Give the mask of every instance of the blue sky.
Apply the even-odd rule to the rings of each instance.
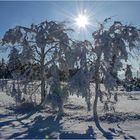
[[[56,21],[68,20],[72,22],[72,15],[74,16],[78,15],[79,9],[83,10],[86,9],[91,15],[92,13],[93,24],[92,22],[93,25],[97,23],[97,21],[101,21],[107,17],[113,16],[113,20],[120,20],[124,22],[124,23],[128,23],[133,24],[137,26],[140,26],[140,14],[139,16],[140,10],[140,2],[138,1],[123,1],[125,2],[119,1],[121,2],[117,1],[116,2],[112,1],[83,1],[85,2],[79,1],[53,1],[33,2],[24,1],[22,2],[18,1],[14,2],[10,1],[11,2],[6,2],[0,1],[0,36],[1,38],[5,31],[11,27],[13,27],[20,24],[23,25],[28,25],[34,22],[34,23],[38,23],[47,19],[50,20],[58,20]]]
[[[74,17],[81,11],[86,9],[87,13],[91,14],[92,27],[90,27],[86,33],[85,32],[75,32],[73,36],[74,36],[81,39],[88,39],[93,30],[96,28],[97,22],[101,22],[102,21],[106,18],[112,16],[114,21],[115,20],[120,20],[125,23],[128,24],[132,24],[138,26],[136,27],[140,27],[140,1],[87,1],[45,1],[39,2],[17,1],[14,2],[10,1],[4,1],[6,2],[0,1],[0,37],[1,39],[4,33],[4,32],[8,30],[8,29],[17,25],[23,25],[27,26],[31,24],[32,23],[38,23],[47,19],[48,20],[54,20],[58,21],[69,20],[72,24],[73,20],[73,16]],[[2,53],[0,53],[0,58],[6,56],[6,54]],[[72,27],[75,29],[76,31],[76,27]],[[70,23],[69,26],[71,25]]]

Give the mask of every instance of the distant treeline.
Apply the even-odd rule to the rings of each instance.
[[[0,79],[12,79],[14,78],[13,74],[16,70],[16,74],[18,75],[19,79],[21,79],[22,80],[25,76],[28,77],[29,80],[40,80],[40,65],[38,64],[32,64],[30,63],[22,65],[23,64],[21,64],[13,69],[9,69],[8,63],[5,63],[4,59],[2,59],[0,63]],[[66,76],[64,71],[59,70],[59,75],[61,80],[64,81],[65,81],[67,77]],[[74,70],[69,70],[69,76],[71,77],[76,74],[76,72],[80,69],[72,69]],[[46,73],[45,77],[50,78],[51,76],[51,72],[50,72],[51,70],[47,68],[46,69],[45,73]]]

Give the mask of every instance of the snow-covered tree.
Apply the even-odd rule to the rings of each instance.
[[[39,24],[35,25],[33,24],[29,27],[17,26],[14,28],[6,32],[2,40],[3,45],[9,44],[10,45],[19,45],[23,47],[29,47],[29,50],[32,50],[34,53],[33,57],[33,61],[34,61],[39,64],[40,68],[41,89],[41,104],[44,100],[45,96],[45,81],[47,77],[45,75],[46,72],[51,63],[55,61],[55,60],[59,54],[56,54],[57,51],[56,51],[60,46],[64,48],[63,49],[64,51],[66,47],[69,42],[69,39],[67,33],[68,29],[65,28],[64,23],[58,23],[53,21],[47,22],[49,21],[44,21]]]
[[[94,48],[92,51],[95,56],[96,56],[95,63],[95,95],[93,111],[94,119],[95,123],[97,127],[103,134],[107,134],[107,132],[103,130],[99,122],[97,111],[98,98],[104,96],[102,95],[106,95],[106,101],[103,100],[104,103],[110,103],[112,93],[110,92],[113,90],[117,87],[117,73],[122,67],[122,60],[127,61],[129,56],[128,50],[130,53],[132,49],[136,47],[136,43],[140,40],[140,34],[139,30],[135,27],[134,26],[124,25],[119,21],[115,21],[111,26],[107,24],[109,19],[105,19],[102,25],[101,23],[100,26],[98,30],[94,32],[93,33],[94,44]],[[105,87],[106,91],[107,92],[103,92],[101,89],[101,78],[103,78],[103,83]]]
[[[51,73],[51,77],[49,81],[48,81],[50,88],[49,93],[46,98],[47,102],[51,103],[51,104],[54,109],[56,108],[60,109],[58,111],[59,115],[63,115],[64,112],[63,107],[64,103],[68,98],[69,92],[67,88],[67,81],[64,81],[66,82],[61,81],[60,76],[59,67],[54,63],[50,68]]]
[[[72,58],[70,59],[71,64],[71,68],[72,70],[76,69],[77,71],[69,78],[69,82],[70,92],[72,94],[76,94],[77,96],[81,96],[86,99],[84,100],[86,101],[88,110],[92,109],[91,108],[91,104],[90,102],[91,96],[90,87],[91,73],[89,67],[88,59],[89,55],[89,50],[88,46],[89,42],[87,41],[81,42],[83,41],[74,41],[72,45],[72,51],[71,55],[73,56],[68,55]]]

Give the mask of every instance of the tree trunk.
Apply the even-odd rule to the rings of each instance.
[[[24,83],[24,94],[27,95],[27,83]]]
[[[64,114],[63,102],[61,102],[58,106],[59,110],[58,111],[58,115],[61,116]]]
[[[45,81],[43,77],[41,79],[41,102],[42,104],[45,98]]]
[[[24,84],[24,86],[23,90],[25,95],[27,95],[27,93],[28,81],[27,76],[26,78],[23,84]]]
[[[95,68],[96,72],[95,70],[95,77],[96,75],[95,80],[95,97],[93,105],[93,116],[96,127],[103,133],[103,135],[107,134],[107,132],[101,127],[98,116],[97,109],[98,99],[100,92],[99,94],[100,90],[100,71],[99,70],[100,66],[100,62],[101,54],[100,54],[97,59],[96,62],[96,66],[95,64],[96,67]]]
[[[41,102],[42,104],[45,98],[45,67],[44,62],[45,64],[45,58],[44,49],[42,46],[41,53]]]
[[[96,83],[95,96],[95,97],[93,105],[93,113],[94,121],[96,126],[103,134],[103,135],[107,133],[101,126],[100,124],[98,115],[97,110],[97,106],[99,94],[99,83]]]

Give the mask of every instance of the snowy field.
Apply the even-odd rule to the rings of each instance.
[[[94,124],[92,116],[92,111],[87,113],[86,105],[84,99],[80,97],[74,96],[70,96],[68,101],[65,105],[65,114],[62,118],[58,118],[55,112],[48,108],[44,110],[36,111],[29,112],[28,114],[21,114],[15,111],[12,107],[14,103],[13,99],[4,92],[0,92],[0,138],[9,139],[17,138],[30,139],[49,139],[47,138],[67,139],[71,138],[78,139],[76,138],[83,139],[87,139],[91,138],[100,139],[106,139],[97,129]],[[120,94],[118,98],[119,100],[116,106],[116,113],[109,112],[106,116],[102,109],[102,104],[101,106],[100,102],[98,107],[101,123],[103,128],[111,132],[113,136],[107,138],[114,139],[140,139],[140,94],[138,93],[133,96],[135,97],[133,100],[129,98],[128,94]]]

